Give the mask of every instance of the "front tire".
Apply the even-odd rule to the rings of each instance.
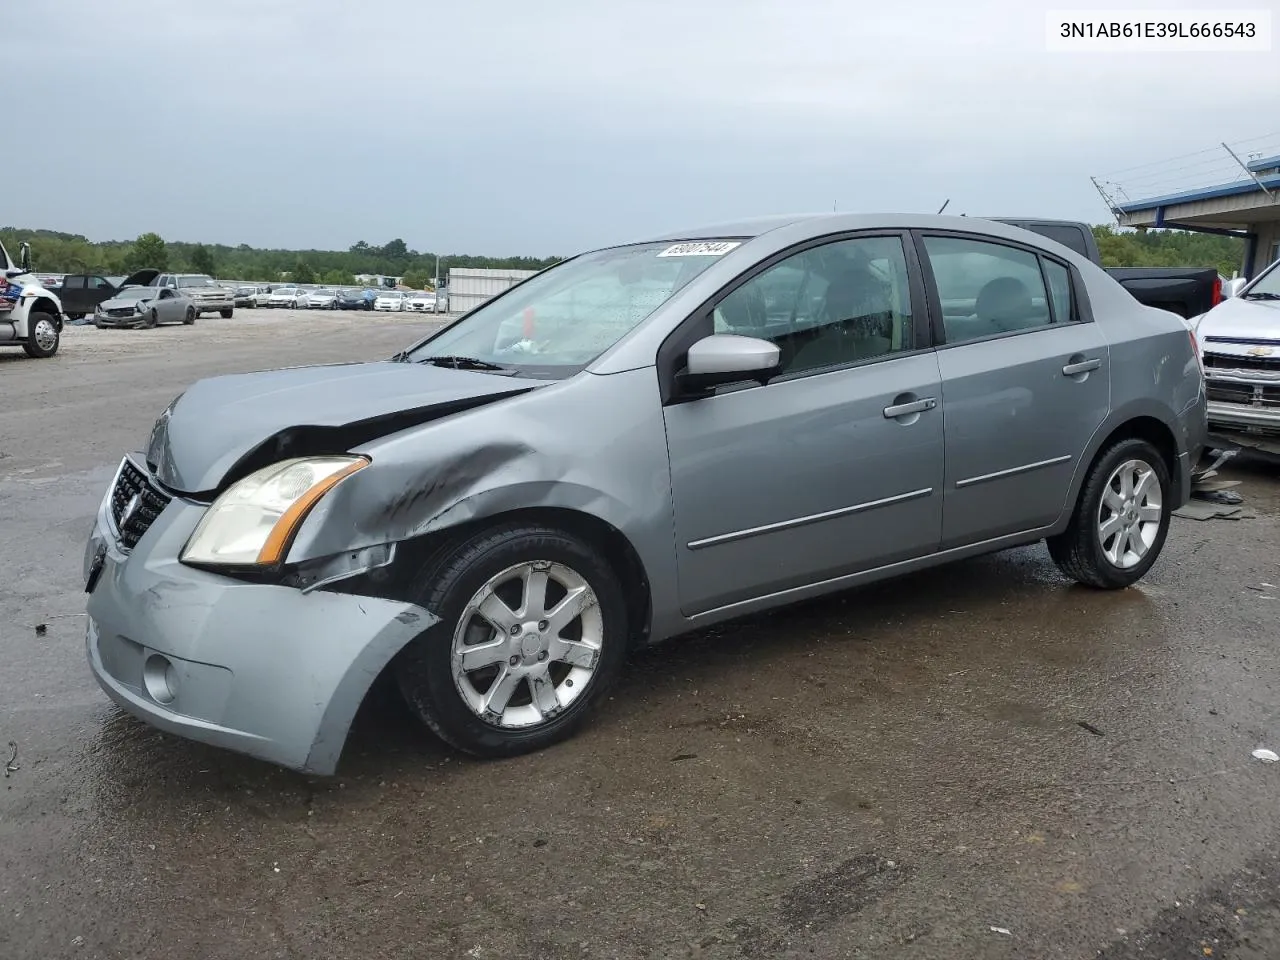
[[[150,312],[144,325],[144,329],[151,329],[157,327],[159,322],[157,310],[153,308]]]
[[[442,619],[412,642],[396,664],[396,679],[407,701],[427,726],[453,747],[483,757],[511,756],[538,750],[571,736],[618,677],[625,661],[630,632],[622,589],[606,559],[589,544],[556,529],[539,525],[512,524],[476,534],[422,571],[419,602]]]
[[[219,310],[220,316],[224,319],[232,319],[234,311],[233,308],[223,308]]]
[[[184,325],[191,325],[195,323],[197,318],[197,314],[194,307],[188,307],[184,315],[183,321]]]
[[[40,359],[49,358],[55,355],[60,345],[60,328],[56,317],[44,311],[32,311],[28,318],[28,336],[23,345],[24,350],[29,357]]]
[[[1172,484],[1168,466],[1158,450],[1144,439],[1122,439],[1105,450],[1095,461],[1086,478],[1070,523],[1063,533],[1047,540],[1051,557],[1063,572],[1084,585],[1102,589],[1118,589],[1130,586],[1144,576],[1157,559],[1166,540],[1172,512]]]

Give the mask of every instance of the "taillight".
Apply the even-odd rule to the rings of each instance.
[[[1212,299],[1212,304],[1215,306],[1222,302],[1223,297],[1222,294],[1223,288],[1221,276],[1217,276],[1214,281]]]

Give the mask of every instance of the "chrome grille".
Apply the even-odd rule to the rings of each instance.
[[[169,495],[157,489],[146,474],[130,458],[123,461],[111,498],[111,513],[122,543],[127,548],[133,548],[172,499]]]
[[[1272,356],[1252,356],[1206,353],[1204,357],[1205,368],[1259,371],[1280,371],[1280,355]]]

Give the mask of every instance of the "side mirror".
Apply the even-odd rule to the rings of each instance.
[[[752,380],[765,384],[780,371],[780,348],[767,340],[731,334],[714,334],[694,343],[688,351],[686,369],[677,375],[677,386],[683,393],[698,394],[716,386]]]
[[[1237,277],[1224,284],[1222,293],[1224,298],[1228,298],[1237,297],[1248,283],[1247,279],[1243,277]]]
[[[16,267],[12,267],[5,270],[5,276],[9,279],[15,278],[28,272],[27,268],[20,266]]]
[[[23,272],[29,272],[31,269],[30,245],[26,242],[22,242],[19,246],[19,265]]]

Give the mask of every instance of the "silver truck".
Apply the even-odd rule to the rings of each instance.
[[[1192,321],[1205,369],[1210,431],[1219,440],[1280,454],[1280,261],[1275,262],[1250,282],[1230,291],[1232,296]]]
[[[197,316],[207,313],[219,313],[221,317],[229,319],[234,315],[235,297],[233,290],[220,284],[210,276],[199,274],[159,274],[153,285],[164,287],[170,287],[191,298],[195,305]]]

